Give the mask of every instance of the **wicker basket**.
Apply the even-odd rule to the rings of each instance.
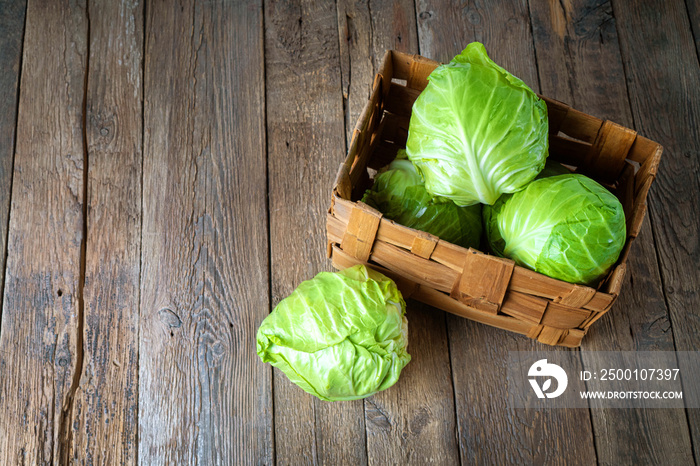
[[[424,232],[405,227],[382,217],[381,213],[360,202],[355,202],[371,184],[371,172],[391,162],[399,148],[405,147],[411,110],[414,101],[427,84],[427,77],[439,63],[420,56],[388,51],[375,78],[371,95],[356,126],[346,160],[340,167],[334,186],[327,222],[328,254],[335,268],[341,269],[360,263],[367,264],[394,279],[404,295],[466,318],[522,334],[546,344],[577,347],[590,326],[610,309],[619,293],[625,272],[625,265],[632,241],[640,230],[645,215],[647,194],[656,174],[662,150],[660,145],[622,126],[587,115],[559,102],[543,97],[548,107],[550,128],[550,157],[570,166],[602,183],[620,199],[625,211],[627,226],[627,240],[618,263],[596,289],[554,279],[515,265],[512,261],[457,246]]]

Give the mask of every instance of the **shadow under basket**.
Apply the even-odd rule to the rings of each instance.
[[[334,184],[327,222],[328,254],[335,268],[342,269],[361,263],[368,265],[395,280],[405,299],[409,297],[465,318],[521,334],[549,345],[577,347],[592,324],[610,309],[620,292],[631,243],[640,230],[646,211],[647,195],[656,174],[662,151],[660,144],[638,135],[635,131],[575,110],[564,104],[541,96],[547,104],[549,117],[550,158],[567,165],[603,184],[621,201],[626,216],[627,238],[618,262],[596,288],[564,282],[515,265],[513,261],[456,246],[433,235],[406,227],[382,217],[381,213],[357,201],[371,184],[371,173],[392,161],[398,149],[405,147],[412,105],[427,83],[427,76],[440,64],[420,56],[388,51],[374,80],[371,95],[355,128],[346,160],[341,165]]]

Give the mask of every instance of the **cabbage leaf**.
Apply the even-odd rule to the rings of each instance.
[[[524,82],[490,60],[482,44],[474,41],[448,64],[438,66],[429,76],[429,83],[414,104],[410,121],[407,148],[408,156],[423,177],[427,191],[434,195],[448,197],[458,205],[493,204],[501,194],[519,191],[543,169],[548,152],[548,122],[546,105]]]
[[[408,227],[428,232],[448,242],[465,247],[479,248],[482,228],[481,204],[462,208],[449,199],[430,195],[426,190],[420,176],[411,162],[405,158],[405,151],[400,150],[395,160],[382,172],[376,175],[373,187],[367,191],[361,201],[382,212],[388,218]]]

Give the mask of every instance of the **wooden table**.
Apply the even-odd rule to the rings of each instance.
[[[634,129],[666,146],[661,167],[650,197],[647,221],[633,248],[623,292],[613,310],[593,327],[580,350],[567,350],[573,359],[594,360],[596,350],[693,350],[700,347],[699,246],[700,5],[693,0],[617,1],[415,1],[195,1],[32,0],[2,0],[0,8],[0,232],[3,301],[0,340],[0,464],[297,464],[648,463],[691,464],[700,447],[700,413],[696,410],[647,409],[532,410],[507,408],[503,378],[508,351],[546,349],[541,344],[410,302],[409,309],[411,362],[395,387],[360,402],[325,403],[306,394],[257,358],[253,337],[260,322],[299,282],[327,269],[324,224],[332,181],[384,50],[392,48],[446,61],[472,40],[482,41],[493,58],[541,93]]]

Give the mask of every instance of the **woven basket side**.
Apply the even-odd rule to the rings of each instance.
[[[385,259],[387,248],[383,244],[408,252],[420,258],[435,264],[429,264],[431,276],[425,278],[424,283],[448,293],[452,293],[456,282],[461,276],[464,270],[472,268],[478,270],[479,266],[468,263],[474,252],[439,239],[431,235],[403,226],[383,217],[378,224],[376,234],[368,235],[366,239],[374,238],[375,244],[380,244],[379,248],[380,260],[393,260],[392,256]],[[542,298],[571,307],[579,307],[594,311],[604,311],[612,301],[612,296],[597,291],[592,288],[560,281],[515,265],[509,280],[509,290]],[[333,213],[328,215],[327,224],[329,240],[340,243],[356,210],[364,210],[368,207],[361,204],[337,198],[333,202]],[[508,260],[485,255],[481,255],[492,259],[495,264]],[[411,270],[424,266],[421,260],[410,266]],[[463,294],[476,295],[463,288]],[[402,267],[397,264],[398,270]]]
[[[539,280],[527,278],[538,275],[533,272],[514,266],[512,261],[487,255],[474,250],[463,250],[464,263],[460,269],[456,270],[432,260],[435,252],[449,244],[422,232],[411,236],[412,230],[382,218],[381,214],[362,204],[337,200],[335,214],[345,209],[337,207],[343,205],[350,213],[346,215],[328,215],[327,222],[328,237],[332,244],[339,244],[344,253],[363,263],[371,262],[402,276],[413,283],[428,287],[449,296],[469,307],[490,314],[505,314],[533,324],[540,324],[560,329],[583,328],[596,314],[606,311],[612,302],[612,297],[598,292],[591,288],[548,279],[557,284],[563,283],[569,289],[550,300],[529,293],[541,293]],[[397,239],[397,233],[407,229],[407,239]],[[407,247],[396,246],[397,241]],[[528,283],[527,287],[521,287],[521,283]]]
[[[374,136],[381,134],[380,127],[384,107],[383,80],[381,76],[377,74],[374,81],[371,94],[362,111],[353,133],[346,158],[339,168],[334,183],[333,192],[343,199],[351,200],[361,186],[360,180],[369,181],[366,168],[371,154],[380,140]]]
[[[586,328],[559,328],[549,325],[515,317],[507,313],[495,314],[472,307],[452,298],[446,294],[434,289],[429,286],[419,284],[405,277],[403,271],[399,273],[371,262],[363,262],[347,253],[337,245],[333,245],[331,255],[334,267],[341,269],[360,263],[370,266],[394,280],[405,298],[412,298],[464,318],[527,336],[546,344],[570,347],[578,347],[586,333]],[[555,321],[556,315],[546,321],[561,324]],[[564,319],[571,319],[563,313]]]

